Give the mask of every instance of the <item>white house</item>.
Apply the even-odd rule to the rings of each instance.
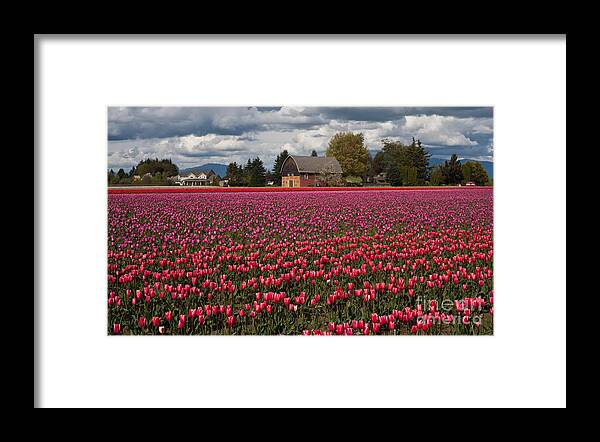
[[[213,180],[218,182],[219,178],[212,170],[207,172],[201,171],[195,173],[191,172],[187,174],[182,176],[178,175],[179,176],[174,177],[176,183],[182,186],[208,186],[213,184]]]

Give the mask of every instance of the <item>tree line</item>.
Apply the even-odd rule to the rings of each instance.
[[[258,187],[265,186],[267,182],[267,179],[272,177],[272,174],[268,173],[262,160],[258,157],[252,159],[248,159],[246,165],[237,164],[236,162],[228,163],[226,177],[230,186],[243,186]]]
[[[108,170],[107,179],[109,185],[128,185],[132,184],[141,185],[167,185],[172,184],[167,178],[178,175],[179,169],[177,165],[173,163],[171,159],[145,159],[141,161],[135,166],[131,168],[129,172],[125,172],[122,167],[115,173],[113,169]],[[137,180],[136,176],[140,177]]]
[[[335,135],[330,141],[326,152],[327,156],[332,156],[336,158],[342,167],[346,182],[360,180],[364,182],[374,182],[378,176],[384,177],[384,181],[393,186],[459,185],[471,181],[480,186],[491,184],[491,180],[481,163],[474,161],[468,161],[462,164],[455,153],[450,159],[435,167],[429,165],[430,156],[420,140],[413,137],[411,143],[407,144],[387,139],[382,140],[383,147],[372,157],[364,142],[364,137],[362,133],[343,132]]]
[[[492,183],[486,171],[480,163],[475,161],[467,161],[463,165],[455,154],[446,162],[434,167],[429,164],[430,156],[420,140],[413,137],[409,144],[386,139],[382,140],[383,148],[373,157],[368,150],[362,133],[341,132],[334,135],[329,142],[325,156],[336,157],[343,171],[343,181],[348,185],[374,182],[378,175],[385,177],[384,181],[393,186],[457,185],[472,181],[480,186]],[[271,181],[277,186],[281,185],[281,168],[289,154],[286,149],[277,155],[271,171],[267,171],[259,157],[249,159],[245,166],[239,165],[235,162],[228,164],[226,177],[232,186],[264,186],[266,182]],[[310,156],[319,156],[314,149]]]
[[[492,181],[483,166],[478,161],[467,161],[462,164],[455,153],[443,163],[434,167],[429,165],[430,155],[424,147],[420,140],[413,137],[409,144],[387,139],[382,140],[383,147],[373,157],[366,146],[363,133],[341,132],[331,137],[326,150],[326,156],[335,157],[343,170],[343,182],[348,185],[361,185],[367,182],[376,183],[385,182],[393,186],[436,186],[464,184],[471,181],[479,186],[490,185]],[[238,186],[261,187],[271,183],[277,186],[281,185],[281,167],[289,154],[286,149],[277,155],[272,170],[267,170],[262,160],[258,157],[248,159],[246,164],[228,163],[226,177],[230,186]],[[111,169],[108,173],[108,185],[140,184],[145,185],[166,185],[173,184],[168,178],[179,173],[178,167],[169,159],[160,160],[156,158],[142,160],[127,173],[121,168],[116,173]],[[319,156],[314,149],[310,156]],[[328,182],[328,177],[322,179]]]

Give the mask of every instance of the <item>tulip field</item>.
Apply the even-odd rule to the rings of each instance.
[[[118,192],[108,193],[107,334],[118,335],[493,335],[493,188],[470,188],[379,190],[341,190],[203,192]]]

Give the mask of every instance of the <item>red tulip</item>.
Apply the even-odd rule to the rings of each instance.
[[[145,328],[147,324],[147,322],[146,318],[142,316],[138,320],[138,326],[141,328]]]
[[[121,327],[119,323],[115,323],[114,325],[113,323],[113,333],[115,334],[119,334],[121,330]]]
[[[227,329],[227,318],[233,317],[240,322],[239,333],[248,333],[259,329],[265,333],[275,333],[276,325],[286,323],[286,329],[295,334],[381,334],[388,330],[392,335],[399,320],[413,333],[472,334],[475,327],[483,328],[477,312],[493,314],[493,219],[492,190],[483,188],[378,192],[374,201],[372,192],[340,190],[321,193],[317,190],[279,193],[242,191],[233,198],[212,189],[201,198],[185,193],[172,194],[174,188],[157,189],[134,198],[109,190],[107,292],[108,323],[119,323],[119,332],[144,334],[149,326],[162,334],[177,333],[171,323],[182,311],[202,324],[207,316],[213,332],[220,333]],[[423,299],[420,306],[414,301],[417,289],[438,299],[438,294],[457,301],[453,310],[460,322],[434,301]],[[354,307],[379,312],[365,322],[343,314],[358,311]],[[301,320],[324,324],[324,328],[300,327]],[[195,298],[205,296],[209,305],[196,308]],[[226,320],[213,320],[208,316],[223,314]],[[140,315],[151,319],[141,328]],[[252,327],[243,319],[248,313],[252,318]],[[340,321],[330,329],[328,318]],[[400,232],[395,228],[400,222],[404,227]],[[184,329],[186,318],[178,320]],[[173,313],[158,314],[167,309]],[[341,225],[346,232],[339,235]]]

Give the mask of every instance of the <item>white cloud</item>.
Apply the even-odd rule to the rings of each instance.
[[[234,134],[209,133],[204,135],[189,135],[109,141],[108,168],[129,168],[141,160],[150,157],[170,158],[182,168],[210,162],[227,163],[234,161],[244,163],[251,157],[259,156],[271,168],[277,154],[286,148],[292,154],[309,155],[313,149],[323,155],[330,139],[336,133],[342,131],[363,132],[368,149],[377,149],[381,147],[381,140],[385,138],[408,143],[414,135],[426,145],[438,148],[454,148],[461,155],[475,155],[490,158],[493,153],[489,135],[493,133],[492,119],[481,117],[461,117],[432,114],[402,116],[395,120],[377,121],[335,119],[325,120],[317,108],[304,108],[284,107],[278,110],[269,112],[260,111],[255,108],[220,108],[216,111],[209,108],[159,108],[137,109],[134,113],[129,109],[112,108],[110,117],[125,125],[139,127],[172,123],[185,125],[187,121],[208,121],[209,126],[222,128],[247,127],[251,129]],[[480,145],[477,140],[485,140],[486,144]]]
[[[449,146],[473,146],[478,145],[478,143],[467,136],[473,134],[491,134],[493,130],[492,125],[492,120],[488,118],[459,118],[452,116],[429,115],[405,116],[404,132],[411,134],[426,144],[433,144]]]

